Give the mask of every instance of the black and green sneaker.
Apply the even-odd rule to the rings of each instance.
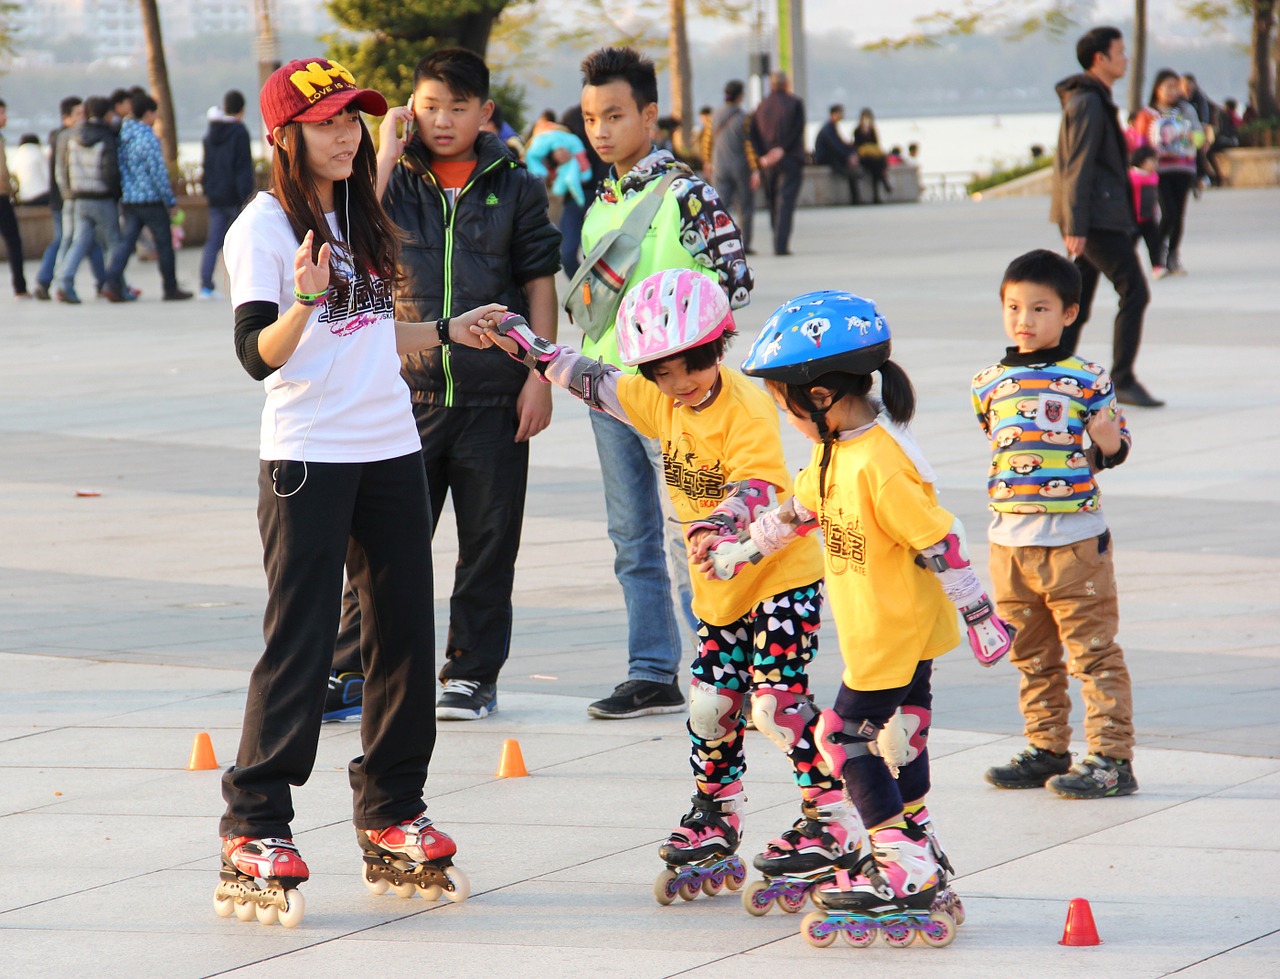
[[[991,767],[985,774],[985,780],[996,787],[1008,789],[1042,788],[1051,777],[1066,774],[1072,766],[1069,752],[1056,753],[1032,746],[1019,753],[1006,765]]]
[[[1046,787],[1063,797],[1075,799],[1095,799],[1133,794],[1139,789],[1133,773],[1131,761],[1090,754],[1086,756],[1065,774],[1055,776],[1047,781]]]

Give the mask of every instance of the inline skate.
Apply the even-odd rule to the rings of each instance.
[[[222,869],[214,897],[215,912],[221,917],[235,916],[243,922],[256,918],[264,926],[279,923],[289,929],[300,923],[305,912],[305,901],[297,887],[309,878],[309,870],[292,839],[270,838],[229,837],[223,840],[221,852]]]
[[[804,907],[810,893],[817,886],[830,880],[839,869],[855,871],[864,858],[865,832],[859,818],[841,790],[836,789],[801,803],[802,815],[792,828],[768,844],[765,851],[755,857],[752,864],[764,875],[764,880],[754,882],[743,891],[743,903],[746,910],[756,916],[767,914],[775,902],[783,912],[795,913]]]
[[[399,897],[409,899],[419,892],[427,901],[436,901],[442,896],[455,903],[465,901],[470,893],[470,883],[466,874],[451,863],[457,847],[450,837],[434,828],[430,818],[423,812],[413,819],[382,830],[356,830],[357,840],[363,852],[365,884],[372,893],[380,895],[390,889]]]
[[[911,821],[904,828],[888,827],[871,834],[873,862],[865,866],[864,874],[851,878],[847,870],[838,871],[834,882],[820,887],[813,893],[814,903],[824,910],[812,912],[802,922],[801,933],[808,943],[818,948],[830,946],[839,935],[855,948],[867,947],[881,931],[891,947],[906,947],[918,936],[925,944],[935,947],[949,946],[956,934],[955,920],[945,911],[933,910],[939,889],[940,869],[934,858],[928,837]]]
[[[931,851],[939,869],[938,891],[931,909],[933,911],[944,911],[950,915],[958,927],[965,922],[965,914],[963,904],[951,885],[950,880],[955,874],[952,864],[942,848],[939,841],[927,808],[923,806],[915,814],[907,813],[905,818],[925,834],[929,842]]]
[[[678,897],[690,902],[701,892],[713,897],[727,886],[731,891],[740,889],[746,878],[746,869],[736,852],[740,843],[741,811],[745,800],[740,781],[714,787],[708,792],[699,787],[692,797],[692,808],[658,851],[667,866],[655,880],[654,895],[659,904],[670,905]]]

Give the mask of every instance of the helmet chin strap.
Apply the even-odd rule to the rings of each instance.
[[[830,461],[833,446],[838,433],[828,426],[827,415],[831,408],[847,394],[852,386],[851,379],[842,375],[840,380],[836,381],[830,391],[830,400],[825,408],[817,408],[808,390],[800,392],[803,402],[802,406],[807,408],[811,422],[815,424],[818,435],[823,444],[823,453],[820,463],[819,487],[820,493],[819,500],[825,500],[825,478]]]

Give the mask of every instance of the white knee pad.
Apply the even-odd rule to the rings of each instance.
[[[744,696],[739,692],[717,687],[704,681],[695,681],[691,690],[689,710],[689,726],[694,735],[706,741],[715,742],[722,740],[735,730],[737,717]]]
[[[757,729],[764,734],[784,752],[788,752],[798,743],[804,730],[818,714],[816,707],[805,697],[778,688],[758,688],[752,696],[752,717]]]
[[[894,778],[898,777],[899,769],[918,757],[925,745],[926,737],[922,737],[919,732],[928,726],[930,713],[918,707],[899,708],[881,730],[872,748],[873,752],[881,756]]]

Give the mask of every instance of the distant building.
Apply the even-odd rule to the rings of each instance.
[[[41,0],[17,5],[11,20],[19,37],[63,38],[81,36],[86,42],[85,61],[111,57],[141,58],[145,48],[140,10],[136,0]],[[254,0],[159,0],[159,12],[166,43],[215,34],[255,34]],[[323,0],[272,0],[277,30],[284,24],[291,30],[319,35],[333,28],[333,22],[323,8]]]

